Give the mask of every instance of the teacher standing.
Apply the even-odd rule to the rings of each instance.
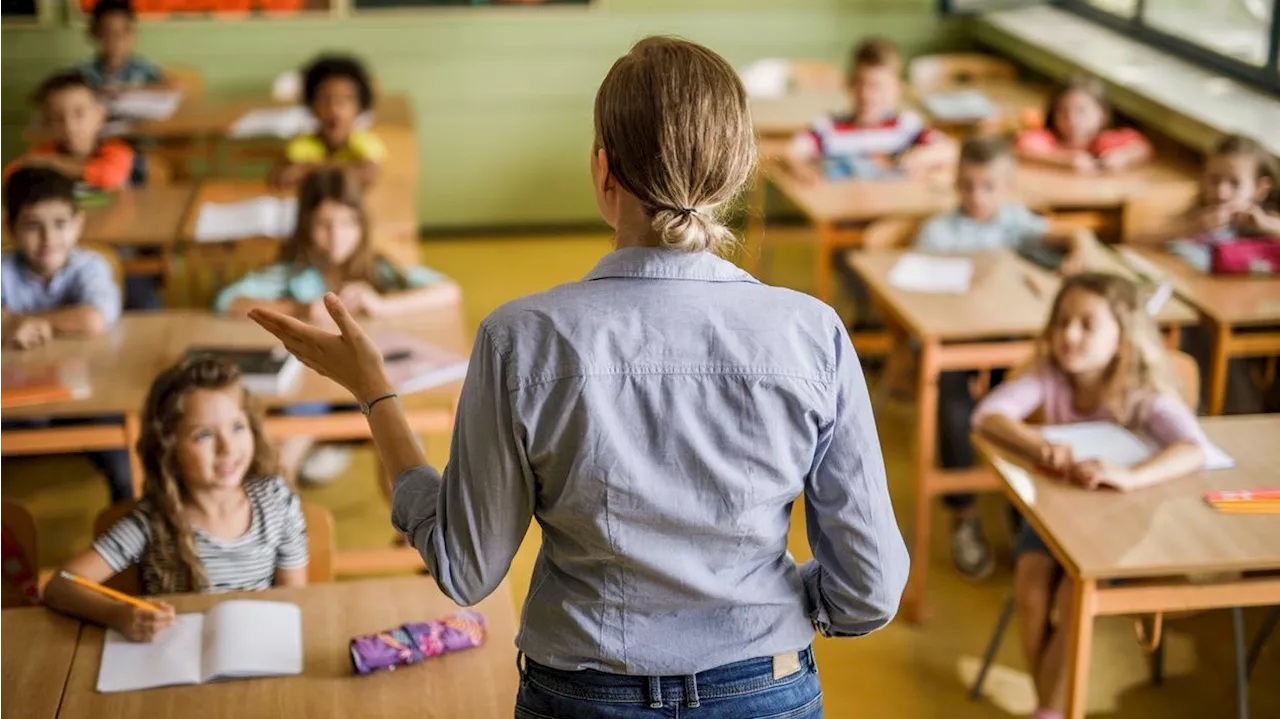
[[[896,611],[908,572],[908,557],[894,517],[866,385],[848,335],[834,310],[807,295],[764,285],[715,254],[735,241],[717,217],[753,174],[756,152],[747,99],[736,73],[722,58],[699,44],[649,37],[616,62],[597,93],[591,173],[598,209],[615,233],[615,247],[584,280],[510,303],[489,316],[479,329],[457,413],[450,461],[442,476],[428,465],[385,375],[379,352],[332,294],[326,300],[341,333],[329,333],[267,311],[252,314],[307,365],[342,384],[364,405],[382,463],[396,477],[392,523],[412,540],[443,592],[461,604],[477,603],[500,584],[534,517],[543,536],[517,642],[525,657],[516,718],[657,717],[676,705],[686,718],[821,717],[821,691],[810,647],[815,628],[826,636],[860,636],[888,624]],[[798,567],[786,549],[793,501],[803,497],[813,561]]]

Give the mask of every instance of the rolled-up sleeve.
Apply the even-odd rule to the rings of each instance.
[[[120,290],[115,281],[112,268],[106,259],[92,252],[85,252],[86,258],[77,276],[76,289],[77,304],[91,306],[101,314],[106,325],[111,327],[118,320],[122,311],[122,303]]]
[[[482,325],[474,346],[455,421],[450,460],[442,476],[428,466],[413,467],[398,478],[393,494],[392,520],[396,530],[410,537],[442,591],[457,603],[467,606],[477,603],[492,592],[504,578],[532,519],[536,494],[535,483],[516,430],[503,360],[486,325]]]
[[[824,636],[859,636],[886,626],[895,615],[908,577],[910,560],[889,497],[883,458],[864,377],[845,329],[836,323],[836,380],[834,417],[827,426],[821,428],[815,462],[806,483],[805,500],[808,539],[815,558],[801,569],[813,623]]]

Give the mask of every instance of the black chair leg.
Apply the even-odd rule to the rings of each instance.
[[[1246,661],[1244,615],[1242,608],[1233,606],[1232,611],[1235,662],[1236,670],[1237,719],[1248,719],[1249,715],[1248,696],[1248,670]]]
[[[1163,685],[1164,675],[1165,644],[1163,636],[1160,641],[1155,647],[1150,658],[1151,663],[1150,668],[1152,686],[1159,687]]]
[[[979,699],[987,675],[1002,642],[1003,636],[1013,616],[1015,608],[1015,597],[1011,591],[1002,608],[999,619],[984,653],[981,666],[969,693],[969,699],[974,702]]]
[[[1246,662],[1246,679],[1251,676],[1253,669],[1261,655],[1262,649],[1280,621],[1280,606],[1272,607],[1259,630],[1250,648]]]

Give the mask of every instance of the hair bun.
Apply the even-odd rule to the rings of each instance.
[[[663,248],[689,252],[712,250],[731,245],[735,240],[733,233],[713,216],[699,209],[659,208],[652,213],[652,228],[658,233]]]

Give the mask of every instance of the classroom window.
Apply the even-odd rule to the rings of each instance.
[[[1056,0],[1058,5],[1135,39],[1155,46],[1178,57],[1208,67],[1234,79],[1280,93],[1280,0]]]

